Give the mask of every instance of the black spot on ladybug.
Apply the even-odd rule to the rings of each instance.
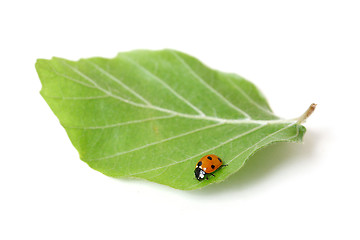
[[[214,169],[215,167],[215,165],[211,165],[211,168]]]
[[[212,160],[212,157],[210,156],[206,157],[210,160]]]
[[[202,165],[202,161],[199,161],[197,165],[198,166],[200,167]]]
[[[217,159],[221,162],[223,161],[219,158]]]

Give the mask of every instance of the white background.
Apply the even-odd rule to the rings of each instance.
[[[234,239],[360,239],[360,163],[359,150],[360,10],[359,1],[75,1],[57,1],[3,1],[0,5],[1,44],[0,67],[1,128],[0,177],[0,239],[148,239]],[[158,49],[171,48],[191,54],[213,68],[239,74],[255,83],[267,97],[275,113],[286,118],[298,117],[313,101],[319,106],[305,125],[308,130],[304,138],[304,144],[276,144],[257,153],[244,168],[225,182],[194,191],[182,191],[142,180],[125,179],[115,180],[91,169],[81,161],[63,129],[39,93],[41,86],[34,67],[36,59],[56,56],[74,60],[93,56],[112,57],[121,51],[137,49]]]

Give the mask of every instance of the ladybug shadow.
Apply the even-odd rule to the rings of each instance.
[[[278,143],[272,144],[258,151],[248,159],[244,166],[237,172],[222,182],[213,184],[210,185],[198,190],[191,191],[191,194],[198,195],[217,195],[221,193],[241,191],[254,187],[255,187],[265,181],[277,172],[295,165],[309,164],[309,161],[315,160],[312,156],[317,142],[321,141],[323,134],[311,130],[304,137],[304,143]],[[305,170],[302,174],[306,174]]]

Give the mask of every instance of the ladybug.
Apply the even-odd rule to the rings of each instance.
[[[194,172],[195,174],[196,179],[200,181],[204,179],[209,179],[206,177],[206,174],[211,174],[212,176],[216,176],[211,172],[213,172],[222,167],[228,165],[223,165],[223,161],[217,156],[213,154],[208,154],[210,155],[206,155],[200,159],[196,165]]]

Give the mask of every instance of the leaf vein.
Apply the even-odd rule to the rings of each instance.
[[[143,72],[151,77],[156,80],[168,90],[178,98],[183,101],[183,102],[189,106],[194,110],[199,113],[200,116],[205,116],[205,115],[200,109],[193,105],[193,104],[178,93],[171,87],[162,79],[156,75],[151,72],[143,66],[142,66],[137,62],[131,58],[127,56],[121,56],[124,58],[134,65],[138,68],[142,70]]]
[[[144,98],[139,94],[124,83],[118,78],[111,74],[107,71],[100,67],[100,66],[93,62],[89,61],[90,65],[91,64],[102,73],[104,74],[112,80],[114,81],[123,87],[132,94],[141,100],[148,105],[152,105],[149,101]]]
[[[156,120],[171,118],[175,117],[175,115],[165,115],[163,116],[155,117],[138,120],[134,120],[130,121],[117,123],[108,125],[100,126],[68,126],[64,125],[62,126],[66,128],[79,129],[85,129],[83,130],[90,129],[103,129],[116,127],[120,126],[146,122]]]
[[[245,152],[250,149],[258,146],[258,144],[262,142],[270,137],[271,137],[286,129],[291,127],[292,126],[296,124],[294,123],[292,123],[288,125],[283,128],[280,129],[270,134],[263,138],[255,144],[254,144],[241,152],[229,161],[228,164],[232,162],[235,159],[241,155]],[[290,139],[296,137],[299,133],[299,131],[297,131],[297,133],[293,136],[288,139]],[[243,165],[245,162],[244,160],[244,162]]]
[[[212,87],[201,77],[192,69],[190,65],[183,60],[175,51],[171,51],[171,52],[178,60],[180,62],[184,65],[186,69],[188,69],[191,74],[201,83],[207,88],[211,91],[221,99],[228,105],[245,116],[246,118],[251,119],[250,115],[232,103],[220,93],[215,89]]]
[[[219,122],[221,123],[218,123],[210,125],[190,131],[174,136],[158,141],[147,144],[140,147],[135,148],[127,151],[121,152],[99,158],[91,159],[85,159],[88,161],[95,161],[107,159],[115,157],[129,153],[143,149],[151,146],[169,141],[178,138],[191,134],[204,130],[215,127],[225,124],[226,123]]]
[[[153,171],[167,167],[174,165],[179,164],[192,159],[195,157],[199,156],[213,150],[218,148],[237,139],[247,135],[267,125],[264,124],[257,127],[253,128],[250,130],[240,134],[221,143],[211,148],[207,149],[200,153],[194,155],[185,159],[178,161],[176,161],[172,163],[155,168],[146,170],[142,172],[139,172],[127,175],[128,176],[136,175],[145,173]]]
[[[44,97],[56,99],[69,100],[92,100],[97,99],[108,98],[111,97],[107,95],[97,96],[80,97],[72,97],[56,96],[51,96],[44,94],[41,95]]]
[[[145,107],[147,106],[142,104],[136,103],[121,97],[117,95],[115,95],[111,92],[103,88],[96,83],[97,82],[93,80],[88,76],[83,73],[78,69],[68,64],[64,61],[63,60],[61,61],[64,66],[66,66],[74,72],[85,79],[89,82],[93,84],[96,88],[108,95],[112,97],[127,103],[132,105],[141,107]]]
[[[229,161],[226,163],[229,164],[234,160],[239,157],[243,154],[247,152],[250,149],[258,146],[259,143],[265,140],[270,137],[275,135],[280,132],[292,126],[297,123],[293,123],[288,125],[283,128],[282,128],[271,134],[270,134],[263,138],[255,144],[252,145],[238,154],[233,158]],[[285,140],[289,140],[298,136],[299,134],[299,128],[297,128],[297,133],[294,135],[286,139],[282,139]],[[188,189],[192,188],[201,184],[203,182],[198,182],[200,183],[197,183],[188,188]],[[246,162],[247,161],[243,161],[242,165],[239,167],[241,168],[243,167]]]
[[[266,113],[277,117],[273,112],[266,108],[260,105],[255,101],[240,87],[236,84],[230,79],[227,79],[230,83],[233,86],[249,101],[252,105],[256,107],[260,110]]]
[[[55,74],[69,80],[74,82],[80,84],[89,88],[96,88],[96,86],[87,84],[88,83],[84,83],[84,82],[66,75],[58,72],[54,67],[50,65],[50,67]]]

